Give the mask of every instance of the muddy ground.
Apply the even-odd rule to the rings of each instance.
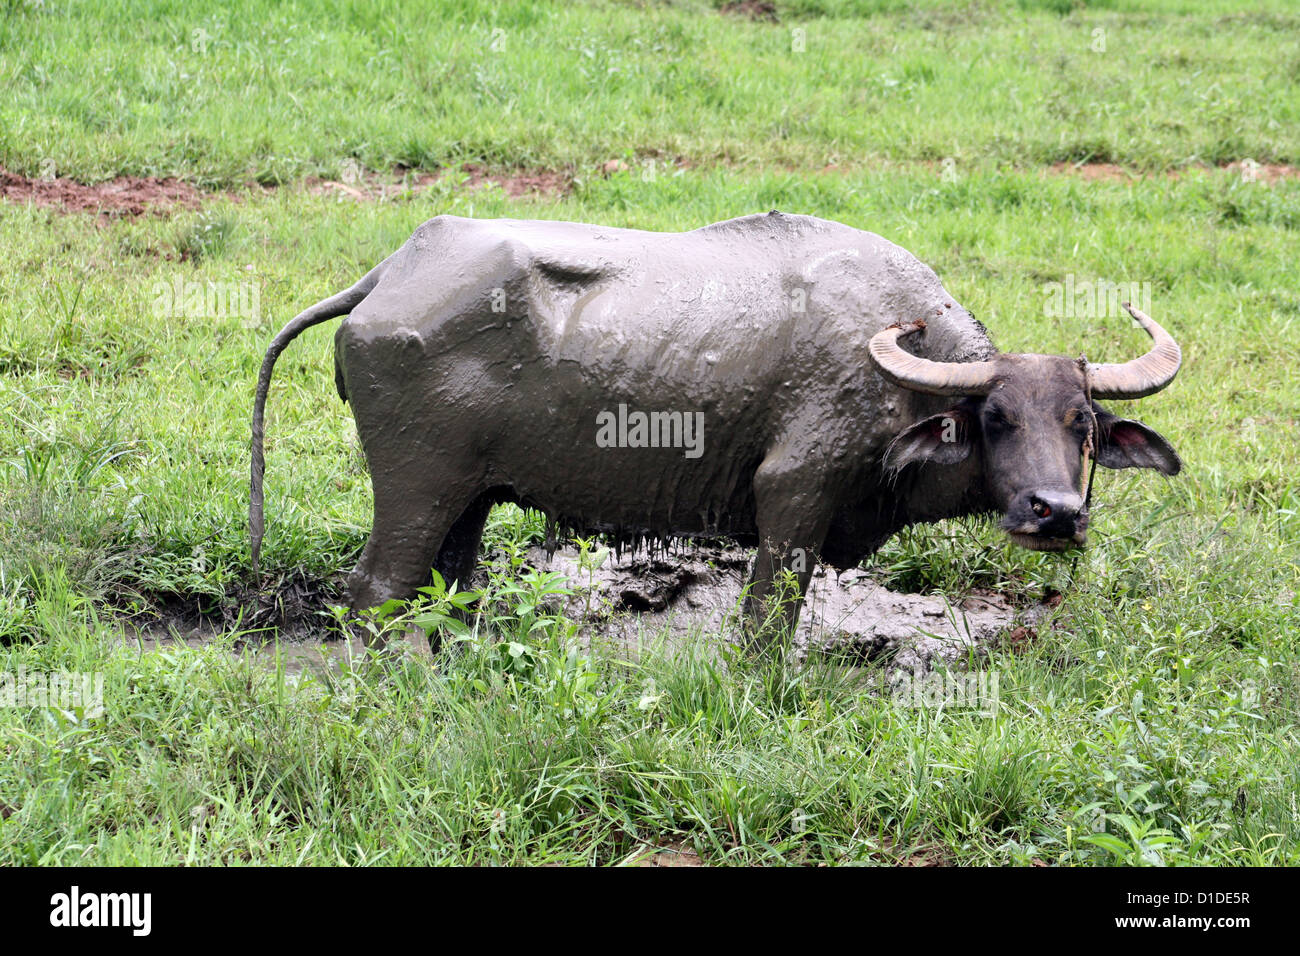
[[[1007,634],[1022,634],[1049,610],[1044,604],[1017,609],[1007,598],[994,592],[977,592],[953,603],[940,596],[899,593],[886,589],[861,570],[842,571],[818,567],[805,597],[793,643],[801,657],[814,648],[864,662],[879,662],[920,675],[939,663],[950,664],[983,654]],[[610,555],[598,569],[583,568],[579,553],[567,548],[549,557],[539,548],[529,554],[529,564],[564,574],[576,592],[567,601],[567,616],[587,623],[591,633],[629,645],[662,637],[675,645],[687,640],[738,640],[741,596],[754,552],[730,548],[700,548],[667,555]]]
[[[536,570],[563,573],[574,593],[562,599],[565,615],[582,624],[581,634],[588,643],[613,644],[634,654],[639,646],[662,641],[674,648],[701,641],[715,645],[739,639],[740,603],[753,552],[729,547],[685,547],[666,553],[605,554],[585,563],[577,549],[563,548],[550,555],[542,547],[530,550],[526,563]],[[1016,645],[1034,637],[1034,627],[1050,608],[1045,604],[1017,607],[1003,595],[980,590],[952,603],[941,596],[899,593],[886,589],[860,569],[839,573],[821,567],[814,573],[793,642],[799,657],[816,647],[850,660],[924,675],[936,664],[958,664],[984,655],[1001,641]],[[363,650],[359,639],[347,645],[330,632],[324,612],[328,604],[342,601],[340,592],[292,579],[253,598],[250,594],[238,625],[228,608],[219,613],[202,612],[197,604],[165,607],[157,617],[139,618],[125,624],[129,642],[149,651],[178,642],[198,648],[233,626],[262,628],[239,643],[236,653],[256,655],[270,662],[278,645],[290,673],[317,667]],[[407,638],[418,653],[428,653],[421,640],[412,634]]]

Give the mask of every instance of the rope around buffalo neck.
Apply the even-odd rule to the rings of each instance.
[[[1084,378],[1085,398],[1090,418],[1089,431],[1083,445],[1082,471],[1084,484],[1081,490],[1084,500],[1084,514],[1090,513],[1093,483],[1096,465],[1096,438],[1098,430],[1097,418],[1093,404],[1091,378],[1089,371],[1090,366],[1085,356],[1081,355],[1077,361]]]

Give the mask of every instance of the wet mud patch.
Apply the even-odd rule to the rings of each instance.
[[[241,585],[231,586],[224,596],[163,593],[141,595],[150,609],[131,613],[118,609],[124,645],[148,652],[180,647],[199,649],[234,631],[238,636],[231,649],[236,656],[253,656],[270,668],[277,665],[277,656],[286,673],[295,676],[306,670],[317,672],[336,667],[339,660],[349,657],[360,658],[366,652],[362,640],[354,635],[346,640],[334,626],[330,606],[347,603],[342,580],[319,581],[298,570],[256,589]]]
[[[670,650],[700,643],[717,647],[742,640],[741,602],[754,551],[730,547],[695,547],[667,552],[615,554],[604,548],[586,556],[571,546],[549,553],[535,546],[525,558],[529,568],[562,574],[571,593],[556,601],[555,608],[579,625],[583,642],[630,654],[646,644],[663,641]],[[985,656],[996,645],[1022,652],[1037,638],[1035,627],[1060,599],[1020,607],[998,592],[976,591],[958,598],[890,591],[860,569],[840,573],[818,567],[805,598],[792,644],[798,658],[818,650],[854,662],[918,674]],[[258,589],[235,585],[224,597],[152,595],[150,612],[121,616],[127,642],[151,650],[179,644],[198,648],[222,635],[237,632],[236,653],[279,651],[292,673],[363,649],[358,637],[345,642],[334,626],[329,606],[346,603],[342,580],[320,582],[296,572]],[[405,636],[418,654],[428,655],[427,641],[414,632]]]
[[[1005,641],[1025,643],[1035,624],[1052,609],[1051,602],[1018,608],[1005,594],[980,590],[951,601],[942,596],[900,593],[884,588],[865,571],[854,569],[840,573],[819,566],[805,596],[793,644],[800,657],[814,649],[865,663],[877,663],[919,674],[980,655]],[[737,640],[741,635],[740,605],[754,552],[735,548],[702,548],[669,555],[609,554],[597,568],[574,549],[560,549],[550,556],[540,547],[529,553],[529,563],[538,569],[562,573],[575,593],[564,600],[565,615],[584,624],[587,635],[630,645],[663,635],[671,645],[694,639]]]
[[[231,650],[236,657],[250,658],[269,669],[280,667],[288,676],[295,677],[309,671],[318,675],[327,672],[339,673],[341,662],[361,660],[368,653],[361,638],[324,635],[313,638],[297,640],[285,637],[278,639],[272,633],[264,638],[254,635],[248,636],[235,643]],[[148,653],[182,647],[198,650],[207,646],[224,632],[219,628],[202,621],[198,626],[184,632],[174,627],[149,626],[136,630],[133,625],[126,624],[121,642],[123,646]]]
[[[329,606],[347,603],[342,581],[313,579],[301,571],[294,571],[256,588],[240,584],[230,586],[224,595],[157,592],[135,596],[144,600],[148,610],[129,612],[119,608],[119,618],[128,631],[156,638],[179,638],[200,643],[229,632],[253,632],[243,639],[245,643],[262,643],[275,640],[295,642],[318,641],[335,636]]]
[[[0,198],[8,202],[58,207],[65,212],[92,212],[103,216],[133,218],[148,214],[166,215],[178,209],[198,209],[203,195],[193,186],[174,178],[161,179],[150,177],[120,176],[110,181],[96,184],[85,184],[61,177],[34,179],[0,168]]]

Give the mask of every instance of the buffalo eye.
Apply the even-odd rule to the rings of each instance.
[[[1069,429],[1082,441],[1086,439],[1091,429],[1093,424],[1091,415],[1085,410],[1075,410],[1070,414],[1068,424]]]
[[[1012,430],[1016,427],[1003,409],[995,406],[986,410],[984,423],[987,430],[996,434]]]

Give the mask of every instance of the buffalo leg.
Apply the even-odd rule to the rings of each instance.
[[[477,564],[483,529],[493,504],[492,498],[485,494],[474,500],[456,520],[445,537],[434,564],[434,568],[443,579],[449,589],[454,582],[461,591],[469,589]],[[439,650],[442,635],[438,630],[429,635],[430,650],[435,654]],[[456,610],[455,616],[463,620],[469,616]]]
[[[457,520],[476,496],[477,489],[467,481],[464,486],[432,487],[435,469],[426,465],[406,475],[371,461],[372,475],[384,477],[374,481],[374,519],[372,531],[358,563],[349,578],[350,601],[354,611],[365,611],[394,598],[411,599],[419,588],[430,583],[430,571],[436,557]],[[440,476],[446,476],[446,470],[436,469]]]
[[[753,644],[761,646],[770,642],[777,631],[791,633],[796,625],[802,600],[812,576],[817,554],[828,531],[830,515],[824,494],[824,482],[811,474],[807,457],[801,455],[767,459],[760,467],[754,479],[759,545],[744,604],[744,620]],[[789,596],[776,594],[778,581],[787,570],[794,574],[798,592]],[[769,620],[772,597],[789,598],[775,620]]]
[[[458,582],[460,591],[468,589],[477,564],[480,545],[485,524],[493,504],[490,496],[484,495],[474,501],[456,520],[447,534],[438,553],[434,566],[449,587],[454,582]]]

